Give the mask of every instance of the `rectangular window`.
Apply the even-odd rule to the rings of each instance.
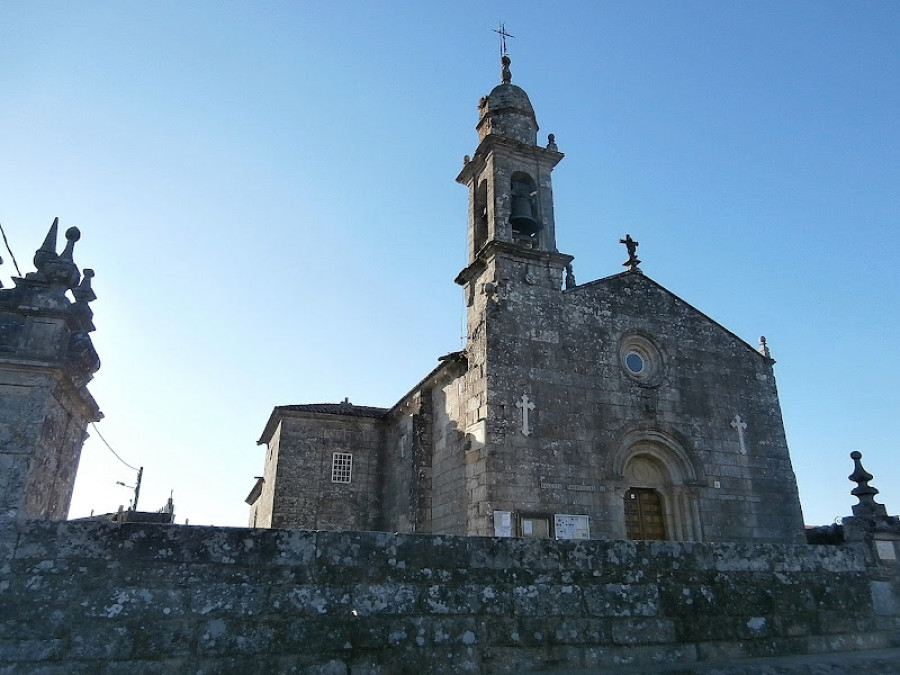
[[[352,453],[333,452],[332,475],[332,482],[341,483],[350,483],[352,472]]]

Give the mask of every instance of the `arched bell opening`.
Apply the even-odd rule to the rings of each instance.
[[[478,253],[482,247],[486,244],[488,237],[488,217],[487,180],[482,180],[478,185],[475,191],[474,202],[473,225],[473,255]]]
[[[514,242],[533,245],[537,242],[537,235],[540,230],[540,225],[536,206],[537,190],[533,179],[527,174],[523,172],[515,172],[511,178],[511,201],[509,222],[511,226]]]

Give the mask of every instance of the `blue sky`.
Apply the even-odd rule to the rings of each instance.
[[[96,271],[95,342],[104,364],[90,387],[106,415],[99,430],[130,464],[145,466],[142,508],[158,508],[173,490],[179,522],[243,525],[249,510],[243,501],[264,461],[256,442],[273,405],[350,399],[359,404],[389,406],[435,365],[437,356],[460,347],[462,297],[452,280],[465,263],[466,190],[453,182],[464,156],[475,149],[476,102],[499,81],[497,21],[506,21],[514,82],[528,91],[544,135],[553,132],[566,157],[554,173],[558,246],[573,255],[579,283],[617,273],[625,254],[617,240],[627,232],[639,240],[644,272],[752,344],[764,334],[772,348],[785,422],[807,523],[821,524],[850,513],[849,451],[859,449],[891,513],[900,511],[900,473],[892,424],[900,414],[898,339],[900,172],[900,4],[892,2],[697,2],[476,3],[368,2],[5,2],[0,7],[0,218],[24,274],[53,217],[83,230],[75,261]],[[85,445],[71,516],[107,511],[127,503],[133,475],[93,436]],[[6,286],[14,271],[4,250],[0,278]]]

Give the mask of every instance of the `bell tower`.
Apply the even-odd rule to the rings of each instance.
[[[472,158],[466,157],[464,166],[456,180],[469,188],[468,232],[469,236],[469,264],[474,263],[489,243],[502,242],[527,250],[555,253],[556,249],[551,178],[551,172],[564,155],[558,151],[553,134],[545,148],[536,143],[538,126],[533,108],[525,91],[511,82],[510,59],[505,53],[502,57],[502,83],[479,101],[479,118],[477,127],[480,142]]]
[[[473,306],[474,284],[479,277],[485,283],[484,273],[498,252],[519,257],[539,269],[530,269],[524,274],[529,283],[539,280],[542,286],[561,288],[563,268],[573,259],[557,252],[551,173],[564,156],[557,148],[554,135],[550,133],[546,146],[539,146],[536,140],[539,129],[533,107],[525,90],[511,83],[510,58],[502,54],[501,83],[479,101],[478,145],[473,156],[464,158],[464,165],[456,180],[469,188],[468,223],[468,265],[455,280],[467,289],[467,306]]]
[[[537,144],[538,123],[526,91],[511,83],[510,58],[503,52],[501,83],[480,100],[477,128],[479,143],[472,158],[467,156],[456,180],[468,188],[468,263],[454,281],[464,287],[467,309],[466,376],[466,489],[474,496],[468,505],[465,532],[471,535],[494,535],[494,514],[516,508],[508,493],[508,482],[499,468],[505,462],[516,464],[536,442],[524,421],[531,412],[534,391],[528,370],[534,353],[546,347],[561,317],[563,273],[573,257],[557,252],[551,174],[562,157],[551,134],[545,147]]]

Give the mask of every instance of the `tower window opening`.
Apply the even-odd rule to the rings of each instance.
[[[522,172],[515,172],[511,178],[511,188],[510,192],[511,200],[509,221],[513,231],[514,238],[521,237],[534,238],[541,228],[536,216],[536,203],[537,191],[534,181],[529,175]]]
[[[474,211],[473,218],[474,222],[473,245],[474,249],[473,254],[475,254],[487,243],[488,233],[487,187],[487,181],[483,179],[476,189],[474,204]]]

